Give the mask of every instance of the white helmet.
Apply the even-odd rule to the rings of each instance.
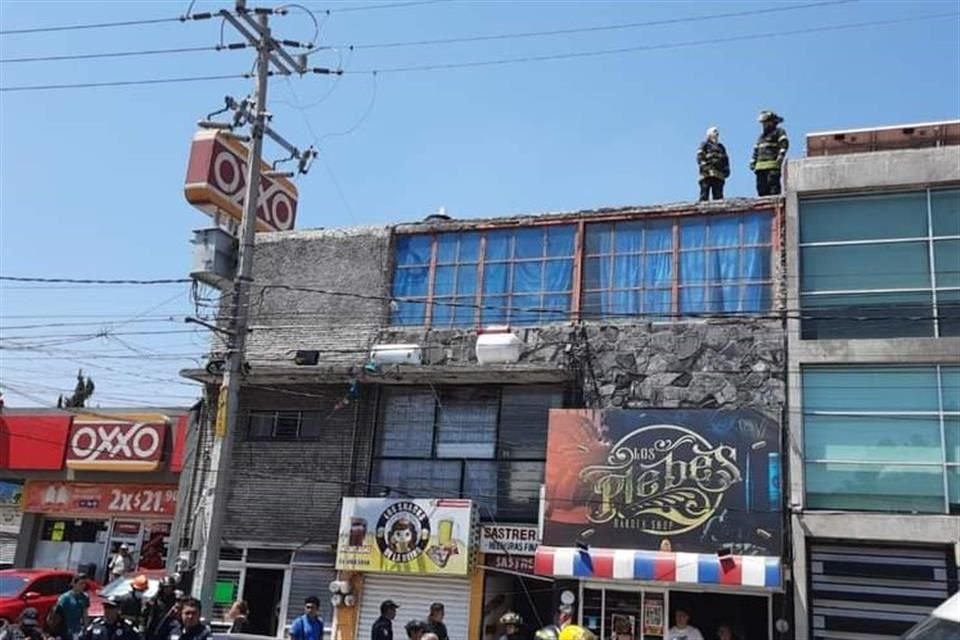
[[[710,126],[706,132],[706,136],[708,139],[719,138],[719,129],[714,126]]]

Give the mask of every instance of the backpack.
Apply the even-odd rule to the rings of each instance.
[[[43,627],[45,632],[51,636],[60,636],[64,622],[64,619],[62,607],[58,602],[55,606],[51,607],[46,616]]]

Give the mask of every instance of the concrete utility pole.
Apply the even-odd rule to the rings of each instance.
[[[209,464],[196,531],[203,537],[197,551],[192,589],[193,595],[201,600],[203,613],[209,617],[212,611],[229,488],[230,467],[233,444],[238,429],[241,380],[244,374],[246,337],[248,332],[250,289],[252,280],[257,216],[264,136],[268,136],[299,161],[299,173],[306,173],[316,152],[311,149],[301,152],[269,127],[270,116],[267,110],[267,92],[271,63],[279,74],[338,73],[327,69],[307,68],[305,55],[294,60],[272,36],[269,25],[269,16],[281,10],[269,9],[246,9],[245,0],[237,0],[235,13],[223,10],[217,14],[240,32],[258,52],[256,71],[256,89],[252,113],[248,101],[227,100],[228,107],[238,112],[235,124],[249,123],[250,127],[250,153],[247,161],[246,188],[240,228],[238,269],[233,284],[227,331],[227,357],[218,399],[213,439],[209,454]],[[200,122],[201,126],[233,130],[233,125],[206,122]],[[282,42],[286,44],[305,46],[287,41]]]

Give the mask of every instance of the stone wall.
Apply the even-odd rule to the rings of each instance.
[[[662,323],[588,323],[581,325],[557,325],[514,330],[526,344],[520,363],[567,369],[580,385],[584,406],[600,408],[755,408],[779,420],[785,401],[785,336],[781,321],[775,320],[726,319],[721,321]],[[424,349],[425,367],[441,365],[446,367],[476,363],[475,349],[476,333],[471,330],[385,330],[380,333],[378,342],[418,342]]]

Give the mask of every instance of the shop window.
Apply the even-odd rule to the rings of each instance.
[[[877,195],[809,200],[800,204],[800,302],[803,315],[802,337],[806,339],[837,339],[960,336],[960,189]]]
[[[960,513],[960,488],[956,485],[960,468],[960,367],[930,366],[824,366],[803,368],[802,375],[804,438],[807,507],[813,509],[844,509],[874,511],[943,513]]]
[[[439,233],[430,235],[401,235],[396,238],[393,295],[398,301],[392,320],[396,325],[427,325],[437,327],[449,327],[508,323],[516,325],[563,321],[570,317],[576,231],[574,225],[540,225],[511,229]]]
[[[248,548],[246,560],[247,563],[270,564],[288,564],[291,558],[291,554],[290,550],[265,548]]]
[[[766,212],[735,215],[605,223],[587,225],[586,234],[582,310],[585,318],[632,317],[664,317],[672,314],[693,315],[720,313],[757,313],[769,310],[771,302],[771,229],[773,217]]]
[[[539,491],[544,469],[548,412],[563,405],[563,392],[556,388],[545,386],[515,387],[490,387],[389,388],[384,390],[369,494],[423,497],[466,497],[476,501],[482,519],[534,520],[538,514]]]

